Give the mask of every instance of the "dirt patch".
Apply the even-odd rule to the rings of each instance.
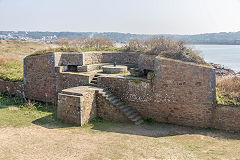
[[[50,129],[34,125],[28,127],[14,128],[12,127],[0,128],[0,159],[22,159],[26,160],[39,159],[69,159],[73,160],[86,159],[233,159],[240,158],[240,153],[239,149],[240,145],[239,134],[232,134],[225,132],[199,129],[163,124],[158,124],[154,125],[141,125],[143,126],[128,125],[109,127],[106,129],[92,125],[81,127],[58,129]]]

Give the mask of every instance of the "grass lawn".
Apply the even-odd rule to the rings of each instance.
[[[0,95],[0,159],[240,159],[240,134],[236,133],[230,133],[217,130],[202,129],[166,124],[145,124],[138,126],[132,124],[111,122],[98,119],[89,124],[82,127],[74,126],[70,124],[65,124],[56,120],[56,110],[50,105],[35,103],[25,103],[24,101],[4,95]]]

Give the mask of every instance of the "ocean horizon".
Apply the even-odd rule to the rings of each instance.
[[[198,51],[200,56],[204,58],[207,62],[217,64],[219,64],[225,67],[233,70],[236,72],[240,72],[240,45],[190,45],[193,49]]]

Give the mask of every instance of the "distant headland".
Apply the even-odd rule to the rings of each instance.
[[[154,36],[163,36],[172,39],[185,41],[186,43],[193,44],[209,44],[232,45],[240,45],[240,31],[238,32],[227,32],[213,33],[209,33],[192,35],[188,35],[166,34],[133,34],[129,33],[109,32],[53,32],[31,31],[0,31],[0,39],[20,40],[27,41],[39,41],[49,43],[56,41],[57,39],[66,38],[74,39],[81,38],[83,39],[91,37],[104,37],[109,38],[114,41],[118,43],[127,43],[129,40],[134,39],[145,39],[150,38]]]

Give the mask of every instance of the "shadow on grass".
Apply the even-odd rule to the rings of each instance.
[[[75,127],[79,127],[76,125],[72,124],[68,124],[61,121],[57,119],[55,115],[53,114],[55,113],[51,114],[47,116],[37,119],[31,122],[34,123],[32,124],[38,125],[42,127],[44,127],[50,129],[66,128]]]
[[[125,134],[144,136],[153,137],[162,137],[182,135],[191,134],[200,135],[219,138],[230,139],[235,139],[240,140],[240,133],[232,133],[215,129],[205,129],[193,127],[189,127],[170,124],[158,123],[154,122],[150,120],[145,121],[145,123],[141,125],[135,125],[131,123],[124,123],[112,122],[104,120],[97,118],[90,123],[84,126],[83,128],[88,128],[91,130],[116,133]],[[55,106],[44,103],[34,103],[34,109],[40,114],[46,115],[32,121],[33,124],[41,126],[49,129],[66,128],[76,127],[76,129],[81,129],[82,127],[72,124],[67,124],[57,119],[57,111]],[[1,104],[0,105],[0,109],[8,107],[12,105],[18,107],[22,105],[26,105],[26,102],[20,101],[17,99],[10,99],[7,97],[2,96],[0,99]],[[25,107],[29,107],[28,105]]]

